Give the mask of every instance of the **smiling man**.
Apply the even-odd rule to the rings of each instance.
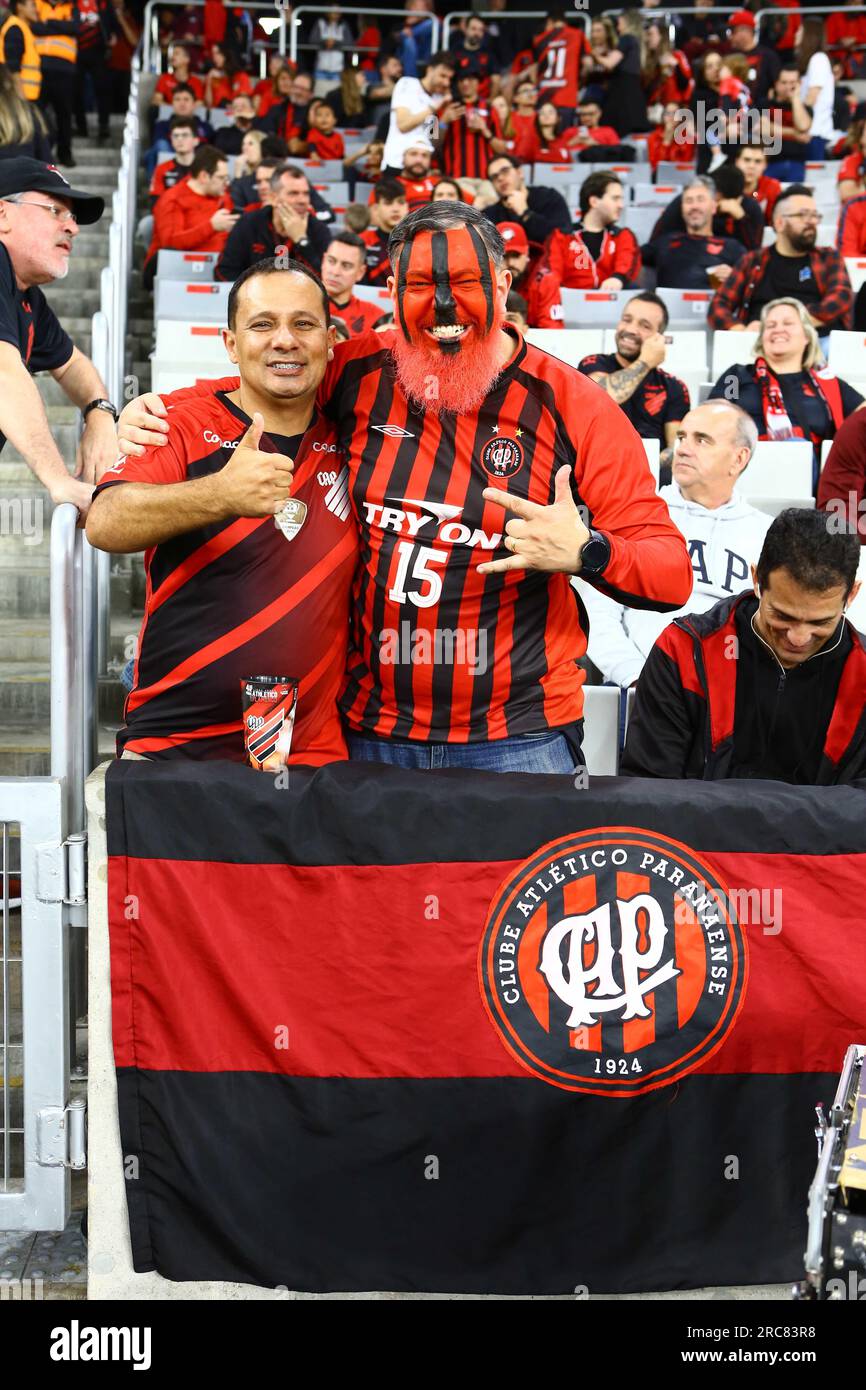
[[[0,161],[0,450],[8,438],[56,503],[71,501],[85,513],[95,481],[116,456],[116,411],[107,399],[107,389],[92,362],[75,346],[49,306],[39,286],[66,278],[78,226],[97,223],[104,209],[104,199],[72,188],[56,169],[26,157]],[[43,403],[30,374],[49,370],[74,406],[81,409],[85,424],[72,477],[51,434]]]
[[[300,684],[291,760],[315,766],[347,756],[336,703],[345,667],[349,594],[357,553],[357,535],[347,499],[347,476],[331,425],[315,415],[315,395],[333,350],[327,298],[319,279],[297,262],[282,269],[271,259],[249,269],[232,287],[224,336],[229,357],[238,364],[240,378],[232,390],[211,392],[174,406],[169,443],[116,463],[99,486],[86,529],[91,544],[113,553],[146,550],[147,601],[125,724],[118,736],[118,750],[150,758],[245,759],[239,682],[247,676],[291,674]]]
[[[620,771],[625,775],[700,779],[759,778],[818,785],[849,783],[866,775],[866,649],[862,635],[843,616],[861,586],[856,580],[860,551],[858,536],[840,532],[832,516],[811,510],[787,509],[772,522],[751,577],[755,588],[722,600],[706,612],[676,619],[657,639],[639,679]]]
[[[482,214],[462,204],[441,202],[411,214],[392,232],[390,290],[396,328],[354,339],[336,348],[321,392],[349,464],[351,500],[361,535],[361,561],[354,588],[347,674],[341,701],[352,757],[422,768],[460,765],[497,771],[570,772],[580,761],[583,674],[578,663],[586,648],[586,633],[570,581],[577,572],[623,602],[664,610],[682,606],[691,590],[691,570],[682,538],[656,495],[640,440],[617,407],[574,369],[529,345],[503,319],[511,281],[499,232]],[[127,408],[123,446],[132,449],[173,433],[172,413],[161,421],[141,406],[166,413],[156,397]]]

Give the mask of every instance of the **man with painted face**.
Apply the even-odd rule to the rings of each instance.
[[[691,568],[683,540],[653,486],[640,439],[612,401],[572,368],[526,343],[503,319],[511,280],[499,232],[483,215],[465,205],[440,202],[409,215],[392,233],[390,290],[395,314],[395,329],[337,345],[320,394],[348,459],[351,501],[361,534],[361,559],[355,582],[348,665],[341,704],[353,757],[421,768],[460,766],[492,770],[569,772],[581,761],[582,671],[586,637],[570,580],[577,572],[620,602],[666,611],[685,604],[691,589]],[[163,437],[169,428],[166,406],[152,395],[126,409],[121,440],[132,451]],[[201,383],[191,390],[213,392],[214,385]]]

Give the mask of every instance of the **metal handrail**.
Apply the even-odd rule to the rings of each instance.
[[[146,72],[158,72],[161,68],[152,66],[154,56],[161,60],[161,54],[158,41],[158,22],[156,12],[159,7],[176,11],[177,5],[169,0],[147,0],[144,10],[143,29],[141,47],[141,69]],[[278,45],[277,51],[283,56],[286,52],[286,29],[287,5],[280,3],[260,3],[260,0],[244,0],[243,8],[247,10],[264,10],[273,16],[275,8],[279,16]],[[184,8],[204,7],[205,0],[185,0]]]
[[[474,11],[449,12],[444,18],[443,23],[442,46],[443,50],[448,50],[451,26],[454,20],[476,17],[495,20],[500,23],[504,20],[531,18],[538,18],[544,20],[547,16],[547,10],[521,11]],[[593,16],[583,11],[569,14],[569,20],[577,20],[582,23],[585,32],[588,33]]]
[[[289,41],[289,57],[292,62],[297,62],[298,42],[298,32],[300,25],[300,15],[305,14],[329,14],[334,6],[321,6],[303,5],[292,11]],[[395,16],[405,20],[407,16],[406,9],[344,7],[340,5],[340,15],[356,14],[368,17]],[[431,53],[439,52],[440,19],[434,14],[424,14],[422,18],[431,20],[433,25],[433,36],[431,42]]]
[[[95,555],[78,524],[78,510],[71,502],[56,506],[52,517],[50,543],[50,634],[51,656],[50,685],[50,775],[64,781],[67,833],[83,833],[86,829],[84,783],[96,760],[96,630],[93,600],[95,585]]]

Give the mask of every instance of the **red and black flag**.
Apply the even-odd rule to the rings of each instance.
[[[307,1291],[378,1290],[557,1295],[792,1281],[802,1272],[807,1192],[815,1166],[814,1104],[832,1099],[846,1045],[864,1037],[866,938],[852,918],[864,872],[862,790],[761,783],[717,783],[598,779],[581,791],[566,778],[411,772],[357,763],[290,771],[290,784],[234,764],[113,764],[107,794],[114,1040],[134,1265],[174,1280],[233,1280]]]

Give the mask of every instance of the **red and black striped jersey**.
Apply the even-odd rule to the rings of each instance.
[[[453,178],[485,179],[487,175],[487,166],[492,157],[489,138],[479,130],[472,128],[465,115],[447,124],[441,148],[441,165],[446,174]],[[474,105],[467,104],[466,111],[475,111],[489,129],[492,139],[503,139],[501,123],[497,112],[482,102]]]
[[[379,304],[351,295],[347,303],[340,305],[333,298],[329,298],[330,316],[339,318],[344,322],[351,336],[369,332],[384,317],[392,312],[392,305],[386,300]]]
[[[357,561],[358,541],[348,493],[348,473],[331,424],[319,416],[299,438],[263,434],[261,448],[287,453],[296,460],[291,494],[308,508],[299,531],[288,541],[271,518],[232,518],[184,533],[145,552],[146,598],[134,678],[117,747],[157,758],[173,756],[244,761],[240,681],[252,675],[289,675],[301,682],[290,762],[319,765],[347,756],[336,702],[345,673],[350,589]],[[251,420],[220,391],[170,403],[171,430],[167,444],[121,460],[104,474],[96,494],[123,483],[173,484],[207,476],[224,468]]]
[[[557,106],[572,109],[576,106],[580,82],[580,68],[582,57],[590,51],[583,31],[563,23],[539,33],[532,41],[533,60],[538,64],[539,107],[546,100]]]
[[[391,268],[388,251],[389,234],[371,226],[360,234],[367,248],[366,255],[366,270],[363,280],[364,284],[385,286],[387,279],[391,273]]]

